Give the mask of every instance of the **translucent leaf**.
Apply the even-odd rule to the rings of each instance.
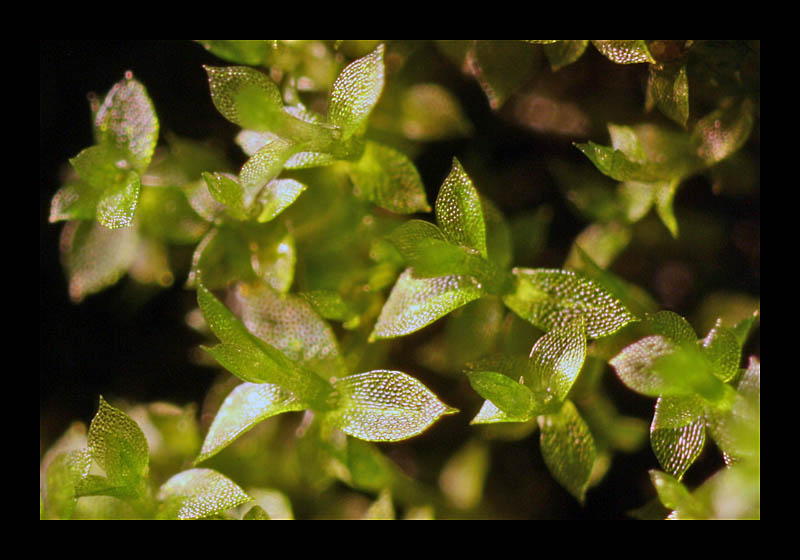
[[[671,311],[665,310],[661,310],[647,317],[647,323],[655,333],[666,337],[676,344],[687,343],[693,343],[697,340],[697,336],[693,328],[689,322],[681,316]]]
[[[319,317],[305,300],[293,294],[282,294],[262,284],[246,285],[241,283],[236,290],[237,302],[241,309],[242,321],[250,332],[273,347],[278,349],[293,361],[301,363],[324,378],[344,375],[346,371],[335,336],[329,325]]]
[[[341,128],[342,139],[345,140],[363,129],[372,110],[380,97],[384,84],[384,75],[385,71],[383,57],[386,48],[381,44],[371,53],[349,64],[334,81],[330,93],[328,108],[328,119],[330,123]]]
[[[110,229],[115,229],[132,226],[134,215],[138,203],[141,190],[141,184],[139,174],[134,171],[127,173],[122,181],[106,188],[97,203],[96,213],[97,221],[102,225]]]
[[[418,435],[427,429],[443,415],[454,413],[458,411],[445,405],[424,385],[413,377],[398,371],[375,370],[369,372],[347,376],[334,382],[334,387],[340,397],[334,410],[327,414],[327,418],[332,424],[351,436],[368,441],[398,441]]]
[[[557,404],[565,401],[570,390],[582,368],[586,355],[586,335],[584,316],[579,316],[565,325],[553,328],[537,340],[531,351],[530,373],[527,377],[528,388],[535,393],[543,393],[536,399],[548,405],[553,398]]]
[[[193,468],[177,474],[172,477],[160,487],[156,498],[161,502],[157,518],[162,519],[198,519],[221,514],[230,509],[252,500],[240,487],[227,477],[214,470],[201,468]]]
[[[258,197],[258,203],[261,204],[261,211],[257,219],[261,223],[269,221],[273,219],[287,208],[308,188],[303,184],[293,179],[276,179],[267,184]]]
[[[430,211],[422,181],[416,168],[407,156],[387,146],[367,141],[362,158],[349,166],[349,174],[354,186],[354,193],[357,197],[374,202],[381,207],[396,213],[405,214]]]
[[[277,86],[264,74],[254,69],[243,66],[220,67],[204,66],[208,76],[212,100],[218,111],[228,120],[247,129],[267,131],[274,127],[276,122],[283,114],[283,101]]]
[[[615,370],[617,375],[628,388],[645,395],[658,396],[666,392],[669,388],[666,380],[652,373],[653,365],[658,358],[674,352],[677,346],[666,337],[659,335],[653,335],[641,339],[626,347],[609,362]]]
[[[95,131],[98,144],[109,144],[124,151],[128,168],[142,172],[148,167],[154,152],[158,138],[159,124],[153,105],[143,85],[133,78],[132,72],[127,72],[124,80],[114,85],[95,114]]]
[[[609,335],[631,322],[637,320],[617,299],[595,283],[573,272],[556,269],[534,269],[516,268],[511,271],[516,278],[515,290],[503,298],[504,303],[522,318],[545,330],[564,326],[580,314],[584,316],[587,334],[591,339]]]
[[[313,310],[323,318],[329,320],[348,322],[357,316],[357,312],[348,302],[344,300],[340,294],[331,290],[315,290],[307,292],[301,292],[297,294],[310,304]]]
[[[590,141],[586,143],[576,143],[575,146],[588,157],[591,162],[605,175],[619,181],[634,181],[651,182],[664,179],[669,172],[668,166],[633,160],[621,150],[611,147],[603,146]]]
[[[273,47],[273,41],[265,40],[197,40],[207,50],[219,57],[230,62],[252,66],[259,66],[264,64],[268,59],[269,52]]]
[[[251,255],[250,260],[254,273],[275,290],[283,293],[288,292],[294,279],[296,259],[296,252],[294,236],[281,225],[283,232],[278,231],[279,238],[275,238],[271,235],[252,240],[250,245]]]
[[[242,520],[269,520],[271,519],[268,513],[264,509],[257,505],[249,509],[246,514],[242,518]]]
[[[685,128],[689,115],[689,91],[688,78],[685,65],[665,64],[652,64],[650,68],[646,99],[646,109],[650,110],[655,106],[665,115]]]
[[[101,191],[93,187],[86,181],[79,179],[62,186],[52,198],[49,217],[49,223],[70,220],[91,220],[95,218],[98,199]]]
[[[491,462],[489,446],[487,442],[472,439],[454,453],[443,467],[438,480],[440,488],[449,501],[459,508],[465,510],[473,509],[479,505],[484,492],[484,486]]]
[[[62,230],[60,242],[61,258],[69,280],[69,297],[75,302],[80,302],[88,295],[98,292],[115,283],[124,275],[135,260],[139,241],[138,233],[135,228],[124,228],[113,230],[107,228],[94,221],[73,221],[67,223]]]
[[[597,453],[596,446],[590,430],[571,401],[567,400],[558,412],[537,417],[540,429],[540,447],[544,461],[554,478],[579,501],[583,504]]]
[[[92,457],[89,449],[84,449],[61,453],[50,463],[46,475],[46,510],[60,519],[70,519],[75,509],[77,502],[77,490],[90,471]]]
[[[200,453],[195,462],[195,465],[217,454],[240,436],[265,419],[284,412],[301,410],[307,407],[295,398],[293,394],[276,385],[268,383],[255,384],[246,382],[236,387],[226,398],[219,409],[209,429],[202,446]]]
[[[245,192],[244,197],[244,205],[247,209],[252,205],[253,201],[263,187],[278,176],[282,170],[284,164],[293,152],[293,145],[289,142],[278,138],[274,138],[263,146],[243,164],[239,174],[239,180]]]
[[[707,409],[707,424],[710,434],[719,448],[723,451],[725,462],[729,466],[748,459],[757,459],[760,455],[760,363],[755,357],[751,357],[748,366],[738,384],[736,398],[731,408],[726,410],[716,407]]]
[[[324,408],[325,398],[330,391],[330,385],[313,372],[308,370],[293,362],[280,351],[250,333],[243,323],[239,320],[201,284],[198,288],[198,302],[208,326],[222,343],[212,348],[205,348],[222,366],[242,380],[255,383],[273,383],[293,393],[297,399],[309,403],[310,407]]]
[[[209,191],[214,198],[219,202],[227,206],[230,214],[237,219],[247,219],[247,214],[244,198],[245,194],[243,189],[236,177],[230,174],[216,172],[212,173],[204,172],[202,176],[208,186]]]
[[[490,107],[494,110],[499,109],[513,93],[517,91],[532,75],[538,65],[539,54],[535,47],[522,41],[512,40],[477,40],[467,55],[465,66],[477,80],[489,100]]]
[[[694,396],[660,397],[656,404],[654,416],[650,429],[651,446],[663,470],[680,480],[699,455],[705,445],[705,432],[704,405],[701,398]]]
[[[741,356],[741,348],[733,329],[722,326],[718,323],[700,343],[703,349],[704,355],[711,364],[712,371],[718,378],[725,382],[730,381],[738,373]]]
[[[458,160],[454,158],[451,170],[440,188],[435,205],[435,211],[437,223],[448,239],[453,242],[486,258],[487,254],[486,237],[486,228],[480,199],[477,191]]]
[[[705,516],[700,514],[701,506],[698,501],[694,498],[686,487],[677,479],[671,475],[657,470],[651,470],[650,475],[651,481],[656,489],[660,501],[667,508],[673,510],[678,510],[682,512],[681,519],[690,519],[695,517],[688,512],[695,512],[700,515],[694,518],[704,518]]]
[[[467,371],[471,387],[481,396],[491,402],[508,416],[516,418],[520,421],[527,421],[536,415],[533,396],[529,388],[508,376],[501,373],[485,371]]]
[[[650,53],[644,40],[593,40],[592,43],[604,56],[616,63],[621,64],[626,64],[647,62],[652,63],[656,62]]]
[[[104,469],[106,477],[110,485],[120,487],[134,487],[148,474],[149,462],[149,447],[144,434],[137,424],[124,412],[108,404],[101,396],[99,408],[90,425],[87,437],[93,460]]]
[[[362,517],[365,520],[394,520],[396,517],[391,492],[387,489],[382,489],[377,498],[369,507]]]
[[[370,338],[373,339],[398,337],[417,331],[454,310],[484,295],[483,287],[473,278],[459,275],[429,278],[415,278],[410,269],[406,269],[397,280],[381,312]]]

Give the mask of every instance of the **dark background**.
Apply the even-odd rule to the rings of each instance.
[[[68,159],[93,143],[87,93],[94,92],[101,96],[129,70],[147,87],[159,118],[161,135],[168,131],[195,139],[219,138],[231,147],[231,158],[242,158],[232,141],[237,129],[220,116],[211,103],[203,64],[225,64],[192,41],[42,41],[40,45],[40,455],[75,419],[88,423],[95,414],[100,393],[108,400],[123,398],[136,402],[163,400],[181,404],[202,401],[216,374],[213,370],[193,365],[188,353],[202,339],[184,324],[185,314],[195,307],[195,293],[184,289],[179,278],[173,287],[143,296],[124,281],[75,305],[69,300],[65,276],[59,263],[58,246],[62,224],[48,224],[50,200],[60,185],[59,176]],[[625,115],[599,115],[582,139],[536,133],[489,109],[484,94],[475,82],[442,59],[438,75],[457,94],[476,130],[473,140],[431,143],[415,159],[432,202],[455,154],[463,161],[478,154],[487,165],[474,173],[476,184],[494,184],[493,199],[508,216],[544,202],[552,205],[554,219],[547,252],[537,262],[520,265],[560,266],[575,235],[587,224],[570,206],[546,170],[545,162],[555,156],[579,165],[588,164],[571,144],[572,140],[606,143],[605,123]],[[758,192],[744,196],[716,196],[706,177],[689,179],[678,193],[675,210],[680,224],[692,209],[701,209],[722,222],[726,237],[715,257],[689,252],[628,254],[622,265],[624,278],[648,289],[658,297],[662,306],[689,316],[707,292],[726,288],[760,296],[760,199]],[[653,493],[645,472],[657,466],[649,448],[639,453],[615,456],[613,466],[600,486],[591,490],[583,510],[557,485],[547,488],[565,518],[619,519]],[[580,61],[561,75],[574,82],[574,91],[596,96],[596,89],[615,84],[629,97],[620,104],[637,110],[630,122],[640,122],[646,65],[618,66],[603,58],[590,47]],[[495,458],[497,473],[543,468],[537,446],[525,440],[511,443]],[[650,418],[653,400],[640,398],[611,381],[610,390],[618,396],[624,412]],[[489,480],[486,491],[525,499],[526,494],[541,488],[513,488],[514,481],[500,476]],[[667,276],[689,270],[693,279],[679,299],[672,302],[669,291],[659,287]],[[720,465],[713,448],[691,472],[688,481],[700,481]],[[758,161],[758,128],[746,147]],[[526,516],[525,504],[508,504],[510,516]],[[747,353],[761,353],[757,336]]]

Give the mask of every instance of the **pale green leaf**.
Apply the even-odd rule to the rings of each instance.
[[[125,152],[127,168],[135,170],[141,173],[149,166],[158,140],[159,122],[152,103],[144,86],[132,77],[132,72],[127,72],[125,79],[114,85],[95,114],[94,128],[98,144],[109,144]]]
[[[338,401],[333,410],[326,415],[329,422],[351,436],[368,441],[398,441],[418,435],[427,429],[443,415],[452,414],[458,411],[441,402],[428,388],[416,379],[402,372],[381,370],[377,370],[348,376],[334,382],[334,387],[338,395]]]
[[[592,435],[587,425],[572,402],[567,400],[558,412],[539,416],[538,421],[540,429],[540,447],[544,461],[554,478],[580,502],[583,503],[597,455],[597,449]]]
[[[590,141],[586,143],[576,143],[575,146],[584,153],[600,172],[618,181],[631,181],[652,182],[664,179],[669,172],[669,167],[652,163],[633,160],[621,150],[597,144]]]
[[[697,341],[697,336],[691,324],[684,318],[676,313],[666,310],[661,310],[647,317],[647,322],[650,327],[655,333],[666,337],[676,344],[689,343],[693,343]]]
[[[229,214],[237,219],[247,219],[247,209],[245,205],[245,194],[243,189],[234,175],[227,173],[213,172],[215,173],[203,172],[202,176],[208,186],[209,191],[215,200],[227,206]]]
[[[245,382],[235,388],[226,398],[217,412],[205,438],[200,453],[194,463],[197,464],[217,454],[243,434],[260,422],[272,416],[285,412],[303,410],[306,406],[295,398],[293,394],[276,385],[268,383],[253,384]]]
[[[258,196],[257,201],[261,206],[261,211],[257,219],[261,223],[269,221],[273,219],[291,205],[307,188],[303,183],[293,179],[276,179],[269,182]]]
[[[108,404],[101,396],[98,411],[92,420],[87,436],[93,461],[103,468],[109,484],[118,487],[134,487],[148,474],[149,464],[149,447],[144,434],[137,424],[125,412]]]
[[[46,475],[46,511],[60,519],[70,519],[75,509],[78,497],[77,491],[88,474],[91,466],[92,457],[89,448],[60,453],[49,465]]]
[[[417,169],[407,156],[387,146],[368,141],[361,158],[349,166],[349,174],[354,186],[354,194],[362,199],[371,201],[380,206],[395,213],[406,214],[417,212],[427,212],[431,210],[427,202],[425,190]]]
[[[212,348],[205,348],[220,364],[242,380],[255,383],[273,383],[293,393],[297,399],[308,403],[311,408],[324,408],[325,399],[331,389],[329,384],[313,372],[292,361],[279,350],[268,344],[249,332],[242,322],[201,284],[198,288],[198,302],[208,326],[222,343]]]
[[[274,138],[265,144],[243,164],[239,174],[239,181],[244,190],[244,208],[249,208],[263,187],[278,176],[282,170],[284,164],[294,150],[293,144],[279,138]]]
[[[228,120],[246,129],[269,131],[283,115],[283,104],[280,92],[270,78],[255,69],[243,66],[220,67],[204,66],[208,76],[212,100],[218,111]]]
[[[669,389],[668,381],[652,372],[656,359],[674,352],[678,346],[669,339],[661,335],[652,335],[631,344],[610,360],[610,364],[615,370],[617,375],[628,388],[645,395],[652,396],[659,396],[666,393]]]
[[[270,52],[273,48],[274,41],[266,40],[197,40],[206,50],[221,58],[230,62],[252,66],[258,66],[263,65],[268,61]]]
[[[656,404],[654,416],[650,429],[651,446],[662,468],[668,473],[680,480],[699,455],[705,445],[705,430],[704,405],[701,397],[689,396],[660,397]]]
[[[515,277],[515,285],[513,291],[502,298],[505,304],[522,318],[545,330],[565,325],[579,315],[584,315],[587,334],[591,339],[609,335],[631,322],[637,320],[624,305],[607,291],[592,281],[570,271],[555,269],[538,269],[516,268],[511,271]]]
[[[214,470],[201,468],[193,468],[174,475],[159,488],[157,498],[161,503],[157,518],[162,519],[198,519],[221,514],[228,510],[252,500],[239,486],[230,479]]]
[[[691,494],[684,484],[670,474],[655,470],[650,470],[650,476],[651,480],[657,492],[659,500],[665,507],[674,511],[670,518],[687,519],[703,519],[707,518],[707,514],[701,502]]]
[[[238,284],[236,291],[236,300],[241,312],[242,321],[250,332],[273,347],[278,349],[291,360],[302,364],[326,379],[335,376],[343,376],[346,372],[335,335],[329,325],[319,317],[307,301],[293,294],[282,294],[263,284],[259,283],[250,285]]]
[[[401,98],[402,124],[402,130],[406,137],[413,140],[426,141],[435,141],[470,135],[473,131],[473,127],[464,114],[457,98],[447,89],[435,83],[423,83],[413,85],[404,91]]]
[[[710,330],[706,337],[700,342],[705,358],[710,362],[713,373],[724,382],[730,381],[738,373],[741,356],[741,349],[734,330],[720,325],[719,323]]]
[[[480,198],[470,178],[466,173],[458,160],[454,158],[451,170],[440,188],[435,205],[435,211],[437,223],[442,231],[449,240],[485,258],[487,257],[486,228]]]
[[[349,64],[339,75],[334,82],[330,91],[328,109],[328,119],[331,124],[340,127],[343,141],[363,130],[370,114],[381,94],[384,86],[385,73],[383,56],[386,48],[381,44],[371,53]]]
[[[430,278],[415,278],[410,269],[406,269],[397,280],[382,309],[370,339],[391,338],[405,335],[419,330],[454,310],[484,295],[484,291],[479,282],[472,277],[455,275]]]
[[[728,157],[740,149],[750,136],[755,122],[753,103],[748,99],[736,102],[730,102],[699,120],[692,131],[691,142],[697,156],[701,158],[709,165],[716,163]]]

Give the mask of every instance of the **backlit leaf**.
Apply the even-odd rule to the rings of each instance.
[[[486,231],[481,202],[477,191],[458,160],[454,158],[451,170],[440,188],[435,205],[435,211],[437,223],[449,240],[486,258],[487,256]]]
[[[243,66],[220,67],[204,66],[208,76],[212,100],[218,111],[228,120],[244,128],[255,130],[269,130],[283,113],[283,104],[280,92],[270,78],[255,69]]]
[[[259,149],[256,153],[247,160],[242,167],[239,174],[239,180],[244,190],[244,207],[249,208],[262,188],[279,175],[286,161],[294,151],[293,144],[279,138],[274,138]]]
[[[306,406],[295,398],[293,394],[276,385],[268,383],[253,384],[245,382],[235,388],[226,398],[217,412],[205,438],[200,453],[195,462],[195,465],[215,455],[257,424],[269,417],[285,412],[303,410]]]
[[[93,461],[104,469],[109,486],[134,488],[148,475],[149,463],[149,447],[144,434],[136,422],[121,410],[111,406],[101,396],[99,408],[90,425],[87,437]]]
[[[221,514],[252,499],[235,483],[230,479],[214,470],[201,468],[193,468],[174,475],[160,487],[156,498],[162,502],[157,517],[159,519],[198,519]]]
[[[385,50],[384,45],[379,45],[373,52],[349,64],[334,81],[330,93],[328,109],[328,121],[342,129],[342,139],[346,140],[354,134],[362,130],[383,89],[385,72],[383,58]]]
[[[212,196],[219,202],[227,206],[229,214],[238,219],[246,219],[245,193],[237,178],[231,174],[215,172],[214,173],[204,172],[202,175]]]
[[[665,64],[651,64],[647,89],[646,106],[647,110],[657,107],[665,115],[685,128],[689,115],[689,91],[688,78],[685,65]]]
[[[583,316],[578,316],[564,326],[554,327],[537,340],[531,351],[530,358],[530,372],[527,376],[530,391],[543,393],[558,403],[565,401],[570,390],[582,368],[586,355],[586,338],[585,321]],[[548,404],[544,397],[538,398],[544,401]]]
[[[276,179],[269,182],[256,199],[261,206],[261,211],[257,219],[260,222],[266,222],[273,219],[287,208],[305,191],[307,187],[298,181],[293,179]]]
[[[406,269],[397,280],[382,309],[370,339],[391,338],[401,336],[417,331],[454,310],[484,295],[484,291],[480,284],[472,277],[456,275],[430,278],[415,278],[410,268]]]
[[[501,373],[485,371],[467,371],[471,387],[481,396],[490,401],[501,410],[511,417],[527,420],[535,416],[533,396],[529,388],[508,376]]]
[[[738,372],[741,355],[741,349],[733,329],[722,326],[718,323],[715,327],[711,329],[701,343],[705,357],[710,361],[713,373],[724,382],[730,381]]]
[[[537,269],[515,268],[511,271],[516,278],[515,290],[502,298],[507,306],[524,319],[545,330],[564,326],[579,315],[584,317],[587,335],[591,338],[597,338],[611,334],[633,321],[637,320],[624,305],[597,284],[573,272],[557,269]]]
[[[680,480],[702,450],[705,443],[705,431],[704,406],[702,398],[691,396],[662,397],[658,399],[650,431],[651,446],[663,470]]]
[[[327,417],[330,423],[350,435],[366,441],[396,441],[406,439],[422,433],[443,415],[456,413],[456,410],[444,404],[422,383],[405,373],[396,371],[377,370],[348,376],[334,382],[334,387],[338,394],[338,401],[334,410],[328,413]]]
[[[708,164],[716,163],[728,157],[740,149],[749,137],[754,125],[753,104],[748,98],[742,101],[728,103],[698,121],[692,133],[691,141],[697,155]]]
[[[587,425],[571,401],[567,400],[558,412],[537,417],[541,431],[540,444],[543,459],[553,477],[579,501],[584,501],[597,453],[595,442]]]

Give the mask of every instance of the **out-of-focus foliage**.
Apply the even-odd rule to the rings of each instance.
[[[198,295],[193,325],[207,340],[198,354],[204,364],[225,371],[200,410],[161,404],[115,407],[103,400],[89,427],[72,427],[41,460],[40,519],[116,518],[218,519],[514,517],[493,501],[491,476],[504,463],[513,486],[530,487],[552,479],[580,509],[605,482],[616,455],[650,453],[653,464],[638,474],[652,484],[649,502],[630,515],[679,519],[760,518],[760,356],[747,353],[760,322],[758,294],[708,294],[694,306],[676,306],[668,297],[685,284],[668,265],[686,251],[713,260],[719,226],[703,217],[707,209],[679,203],[684,190],[709,189],[719,196],[744,192],[758,200],[757,149],[760,113],[759,43],[755,41],[197,41],[219,61],[204,67],[211,104],[235,131],[230,152],[170,133],[159,134],[158,104],[131,72],[90,105],[95,142],[69,160],[70,173],[51,201],[49,222],[63,222],[60,251],[72,301],[78,302],[128,277],[138,283],[165,287],[177,282]],[[560,205],[530,204],[540,184],[509,184],[499,157],[518,165],[533,156],[522,141],[490,148],[469,108],[478,97],[486,118],[562,146],[541,163]],[[537,456],[539,469],[510,467],[497,457],[513,442]],[[562,243],[554,227],[568,206],[581,225]],[[689,480],[708,454],[719,453],[719,468],[704,480]],[[647,418],[627,410],[626,398],[652,400]],[[437,177],[419,163],[450,149]],[[595,90],[583,87],[592,73],[613,73],[619,83],[594,76]],[[656,266],[663,279],[642,272]]]

